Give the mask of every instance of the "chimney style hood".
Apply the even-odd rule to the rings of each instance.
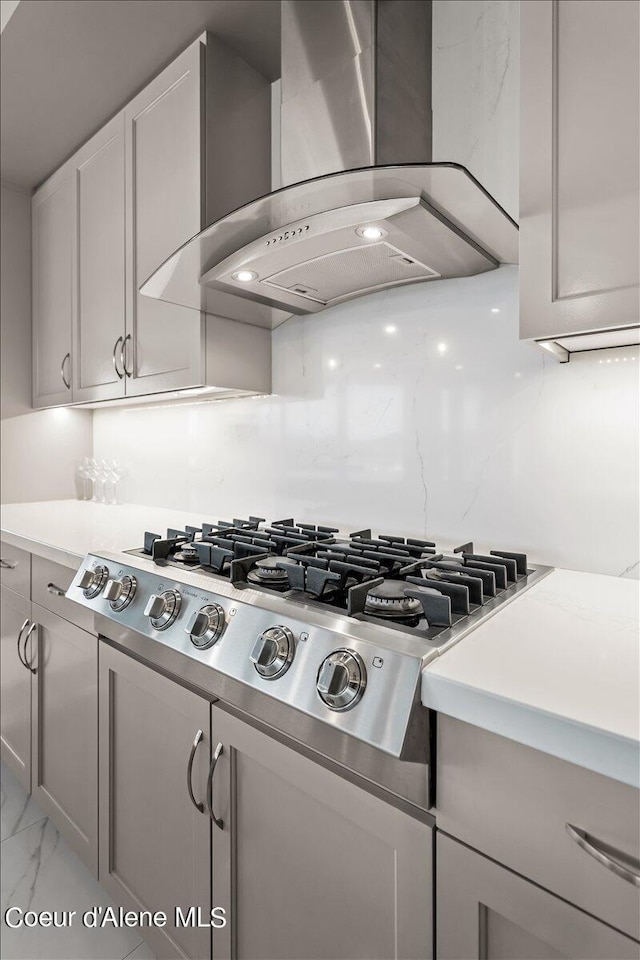
[[[280,170],[284,186],[216,221],[172,255],[140,288],[142,294],[255,325],[274,327],[290,316],[308,314],[364,294],[404,284],[477,274],[518,260],[518,226],[468,171],[456,163],[431,163],[431,2],[422,0],[283,0]]]

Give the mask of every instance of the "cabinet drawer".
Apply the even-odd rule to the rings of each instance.
[[[4,541],[0,542],[0,555],[2,562],[0,566],[0,582],[3,586],[8,587],[20,595],[30,599],[31,579],[31,557],[30,553],[10,545]]]
[[[93,616],[92,612],[86,608],[66,598],[61,592],[66,592],[77,571],[71,568],[34,555],[32,559],[32,598],[34,602],[72,623],[90,632],[94,632]]]
[[[622,856],[640,860],[640,790],[451,718],[441,715],[438,719],[437,782],[437,827],[635,938],[640,938],[640,888],[618,875],[581,847],[566,829],[567,823],[587,833],[596,845],[605,844],[604,854],[619,851]]]

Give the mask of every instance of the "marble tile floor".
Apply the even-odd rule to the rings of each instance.
[[[153,954],[135,929],[87,929],[79,922],[64,928],[9,928],[5,922],[5,912],[10,905],[34,911],[77,910],[75,921],[90,907],[112,905],[106,892],[49,820],[26,793],[12,771],[2,764],[0,768],[1,816],[0,872],[1,876],[1,899],[0,960],[126,960],[155,960]]]

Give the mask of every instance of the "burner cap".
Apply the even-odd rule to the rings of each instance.
[[[366,596],[365,612],[377,616],[400,619],[420,615],[422,611],[422,606],[419,600],[406,597],[404,592],[407,586],[404,581],[392,580],[386,580],[371,589]]]
[[[281,569],[276,565],[281,559],[277,557],[267,557],[257,561],[254,569],[249,572],[247,578],[250,582],[274,585],[284,585],[288,584],[288,578],[286,570]]]
[[[173,560],[187,564],[198,564],[200,560],[198,553],[191,543],[184,543],[176,553],[172,557]]]

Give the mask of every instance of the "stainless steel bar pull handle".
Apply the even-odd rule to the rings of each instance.
[[[119,370],[117,363],[117,359],[116,354],[118,349],[118,345],[123,343],[123,337],[119,336],[114,345],[113,352],[113,364],[116,374],[121,381],[124,377],[124,373]],[[121,357],[122,355],[122,346],[121,347]]]
[[[217,763],[220,756],[223,752],[223,744],[219,742],[214,752],[208,776],[207,785],[207,792],[206,796],[207,802],[207,807],[210,817],[219,829],[224,830],[224,823],[222,819],[217,817],[214,813],[212,796],[213,790],[213,778]]]
[[[567,822],[565,828],[571,838],[586,852],[613,873],[635,886],[640,888],[640,861],[635,858],[616,849],[592,836],[585,831]]]
[[[192,745],[189,757],[187,771],[187,787],[189,796],[192,803],[197,810],[202,813],[204,812],[204,803],[196,801],[193,791],[192,782],[192,773],[194,760],[197,748],[203,737],[203,731],[198,729]]]
[[[68,360],[70,362],[70,353],[68,352],[64,357],[61,366],[61,377],[66,388],[71,390],[71,381],[66,379],[65,372],[65,366]]]
[[[0,559],[0,567],[3,569],[14,569],[18,566],[17,562],[11,561],[7,561],[1,558]]]
[[[51,582],[47,584],[47,589],[50,594],[61,597],[65,597],[66,593],[64,589],[61,588],[52,582]]]
[[[132,340],[132,334],[127,334],[124,339],[121,347],[120,354],[121,365],[124,373],[129,379],[133,375],[132,371],[128,369],[126,361],[126,347],[128,341]]]
[[[20,661],[25,668],[29,669],[28,665],[22,656],[20,648],[21,639],[24,631],[30,622],[28,617],[23,623],[18,632],[17,637],[17,651]]]
[[[33,662],[27,661],[27,647],[29,640],[31,636],[37,628],[37,623],[31,623],[25,637],[24,648],[24,662],[26,667],[30,670],[32,674],[37,674],[37,668],[32,665]]]

